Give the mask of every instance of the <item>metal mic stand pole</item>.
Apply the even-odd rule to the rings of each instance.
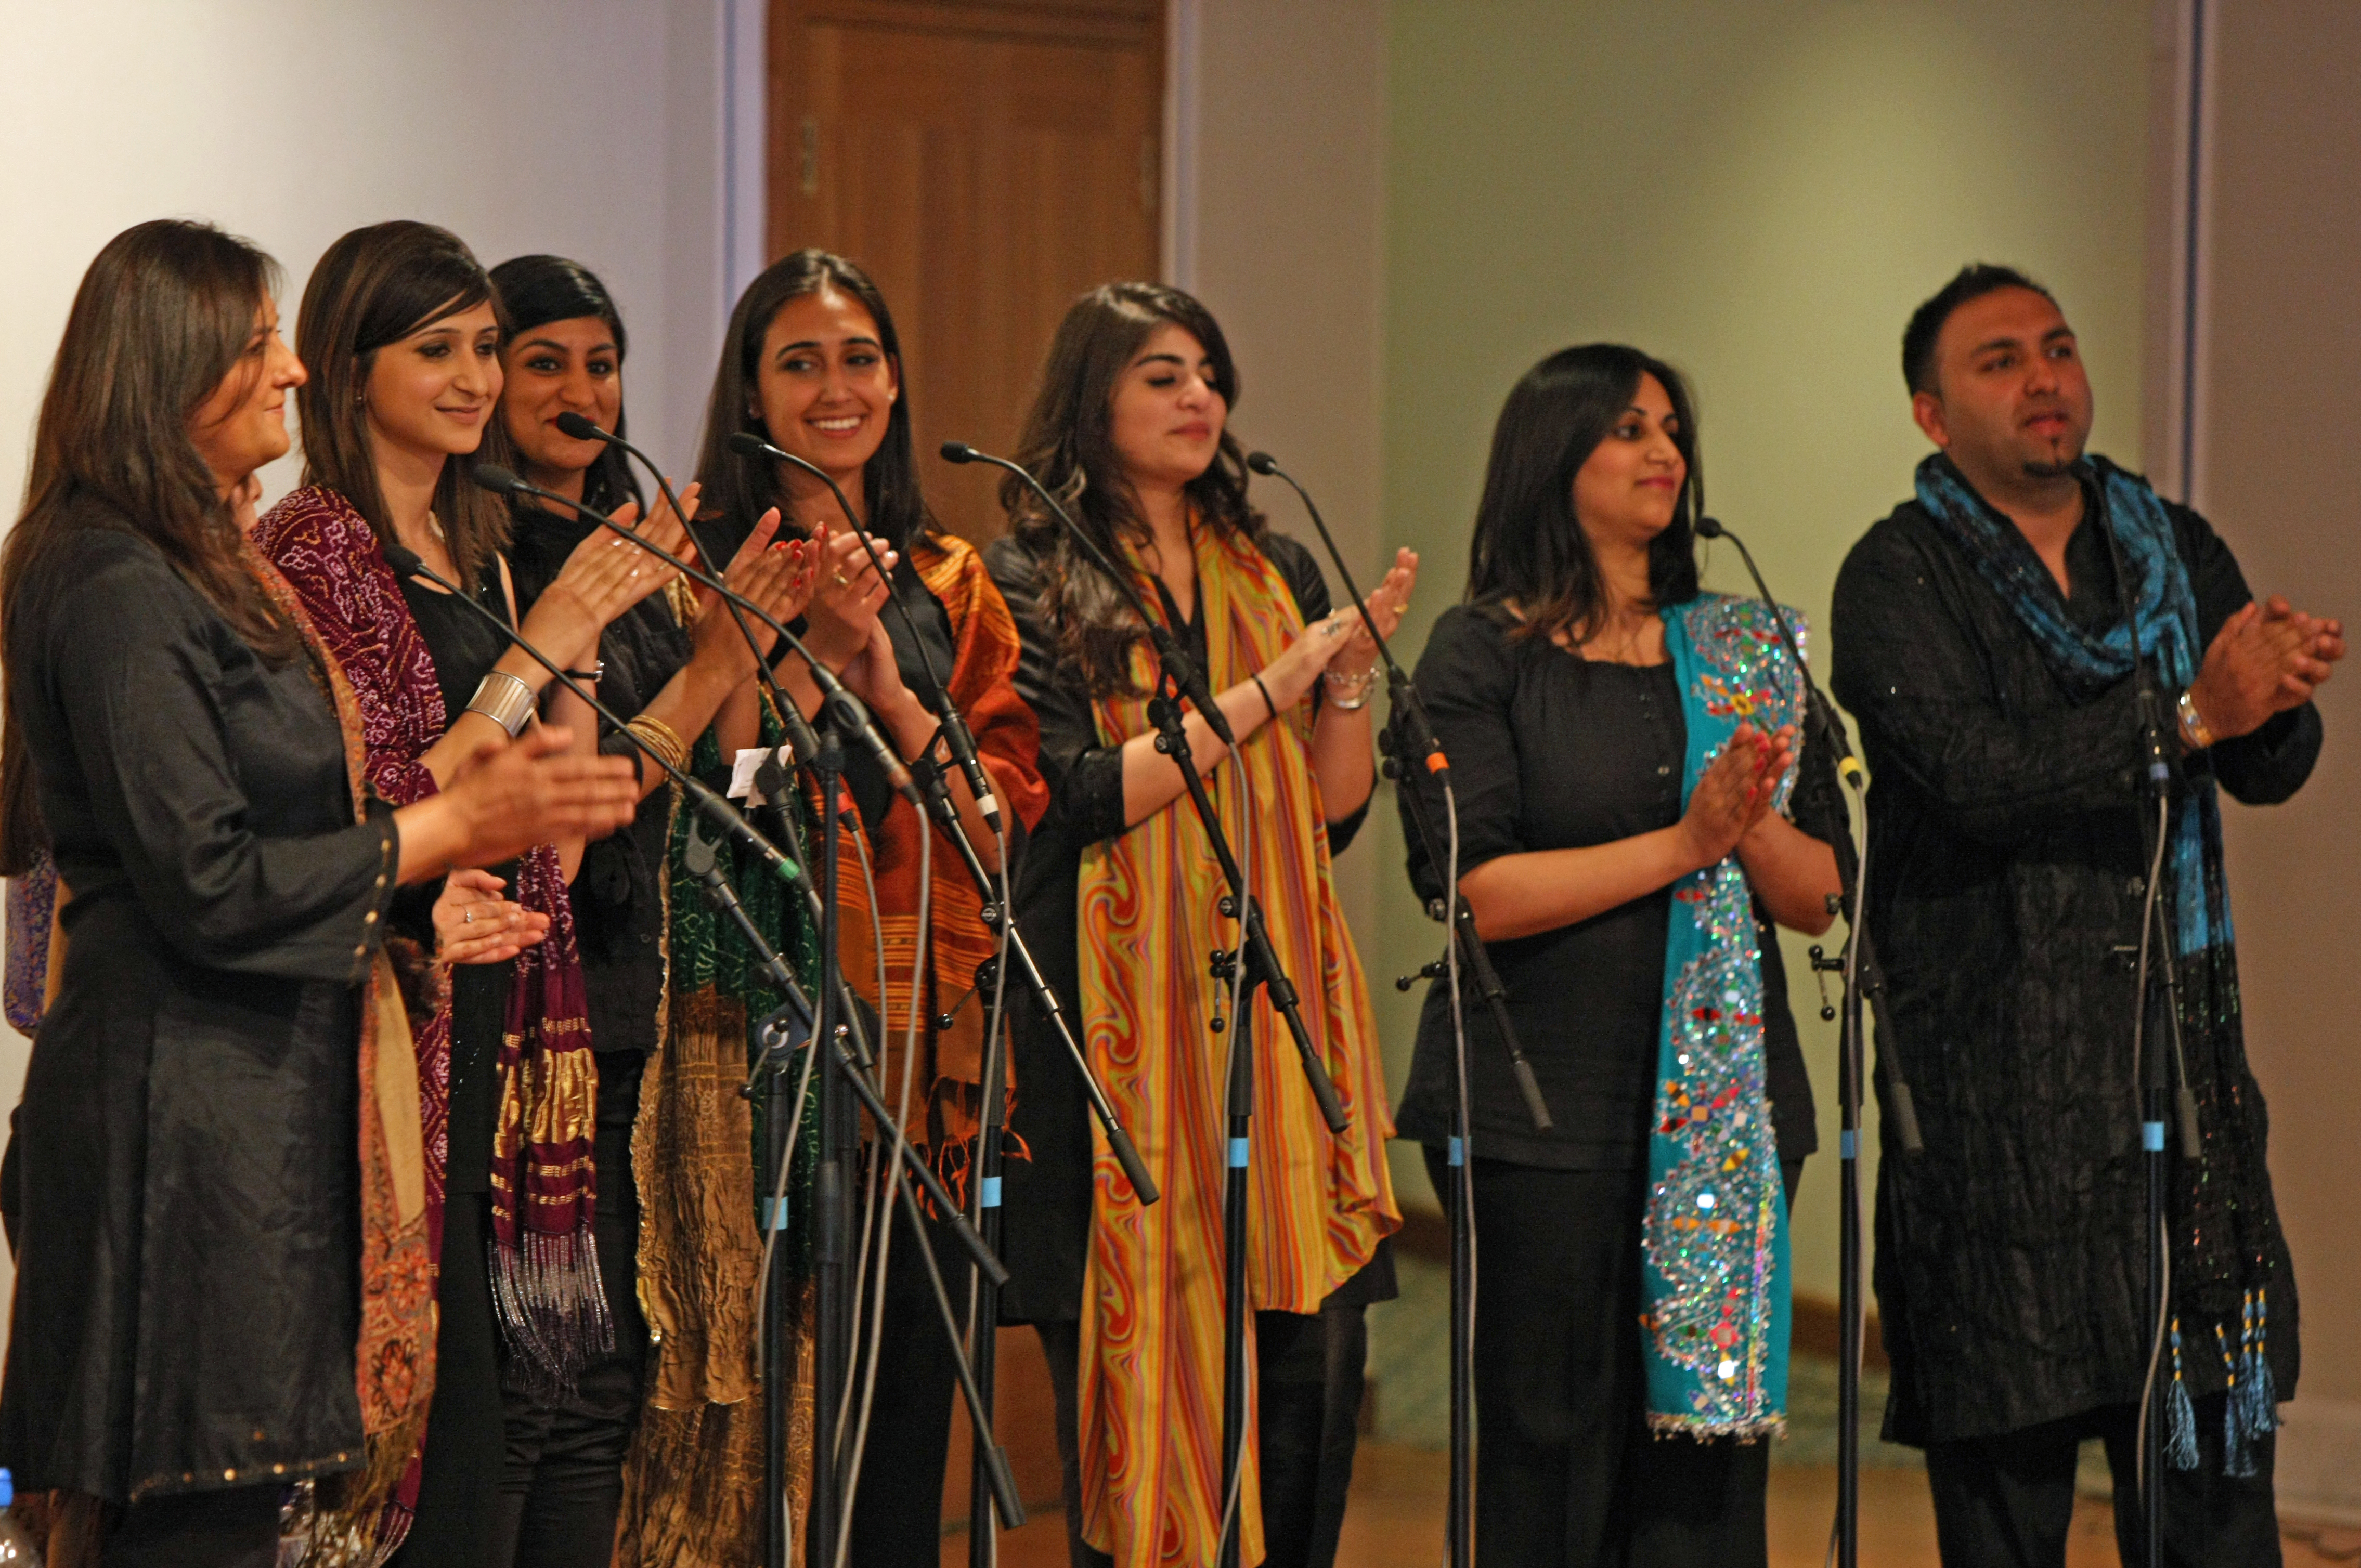
[[[815,1430],[806,1561],[815,1568],[830,1568],[836,1560],[841,1476],[839,1465],[840,1394],[851,1370],[854,1307],[849,1266],[853,1179],[849,1164],[857,1149],[858,1130],[851,1087],[834,1073],[823,1078],[818,1158],[814,1187],[815,1272],[817,1283],[814,1396]],[[831,721],[820,729],[818,750],[812,761],[821,799],[821,844],[816,865],[821,894],[820,991],[816,1030],[819,1049],[833,1052],[840,1038],[838,872],[843,751],[837,726]],[[786,1568],[787,1530],[785,1510],[784,1468],[787,1439],[784,1376],[765,1380],[768,1472],[773,1525],[768,1568]]]
[[[1453,1133],[1445,1154],[1451,1186],[1444,1197],[1451,1246],[1450,1401],[1450,1475],[1446,1545],[1450,1568],[1466,1568],[1473,1556],[1472,1345],[1476,1275],[1471,1193],[1471,1097],[1462,1009],[1455,993]],[[1377,737],[1388,776],[1396,779],[1422,854],[1443,882],[1454,883],[1452,860],[1431,828],[1418,779],[1419,765],[1444,789],[1446,811],[1455,828],[1455,806],[1449,792],[1448,765],[1411,677],[1394,657],[1322,515],[1306,488],[1265,452],[1253,452],[1246,459],[1251,471],[1280,478],[1298,494],[1345,586],[1349,599],[1375,642],[1388,675],[1389,721]],[[1446,978],[1455,953],[1463,974],[1473,981],[1510,1059],[1511,1073],[1537,1131],[1549,1131],[1554,1123],[1507,1012],[1504,990],[1455,885],[1446,886],[1441,903],[1449,952],[1422,971],[1429,978]],[[1402,977],[1396,987],[1407,992],[1417,977]]]
[[[1840,880],[1839,909],[1848,918],[1848,938],[1840,958],[1828,960],[1816,946],[1810,954],[1815,972],[1840,971],[1843,993],[1839,1047],[1840,1162],[1839,1360],[1838,1508],[1831,1532],[1838,1568],[1857,1568],[1859,1526],[1859,1426],[1861,1365],[1865,1329],[1860,1158],[1865,1061],[1864,998],[1883,1014],[1883,982],[1870,938],[1862,881],[1868,858],[1866,799],[1867,773],[1853,756],[1843,726],[1810,673],[1784,610],[1773,598],[1743,541],[1712,518],[1699,518],[1696,530],[1700,538],[1727,538],[1741,555],[1804,687],[1806,733],[1836,758],[1839,775],[1855,795],[1863,840],[1857,853],[1848,832],[1832,847]],[[1880,1025],[1880,1075],[1897,1140],[1905,1155],[1924,1149],[1907,1081],[1892,1032]]]

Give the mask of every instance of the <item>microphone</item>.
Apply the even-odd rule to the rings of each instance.
[[[1234,752],[1238,746],[1233,729],[1206,684],[1161,620],[1150,612],[1129,576],[1082,528],[1031,472],[1011,460],[987,454],[963,442],[947,441],[939,449],[943,459],[957,466],[980,462],[1002,468],[1021,479],[1046,504],[1086,558],[1118,589],[1146,629],[1165,674],[1197,709],[1217,738]]]
[[[1407,732],[1413,736],[1421,760],[1427,771],[1440,780],[1448,775],[1447,758],[1411,680],[1392,654],[1389,642],[1378,630],[1340,550],[1307,490],[1266,451],[1249,452],[1246,465],[1255,473],[1281,479],[1298,494],[1345,586],[1346,593],[1376,644],[1387,671],[1389,696]]]
[[[1738,550],[1763,602],[1770,609],[1776,630],[1804,684],[1808,720],[1828,744],[1836,759],[1839,775],[1858,793],[1865,791],[1870,778],[1866,769],[1853,754],[1846,733],[1805,662],[1784,609],[1773,598],[1743,541],[1715,518],[1700,515],[1693,527],[1697,537],[1708,539],[1725,539]]]
[[[576,696],[684,789],[708,817],[753,850],[791,884],[813,896],[813,890],[802,869],[754,829],[727,800],[650,747],[616,715],[519,632],[458,587],[426,566],[416,554],[390,540],[380,544],[384,556],[396,574],[434,584],[494,626],[501,635],[549,672],[553,679]]]
[[[933,689],[928,706],[934,711],[955,763],[967,782],[987,827],[996,836],[1001,832],[1001,811],[971,730],[950,697],[945,675],[935,668],[932,653],[919,634],[898,594],[891,592],[892,579],[864,530],[854,522],[852,532],[889,590],[887,601],[904,625]],[[818,478],[833,494],[849,522],[857,516],[836,479],[816,466],[749,433],[741,431],[730,437],[728,445],[732,454],[787,463]],[[561,414],[558,423],[568,434],[581,434],[566,423],[579,415]],[[595,432],[597,427],[585,419],[580,422]]]
[[[530,496],[566,506],[620,534],[686,576],[719,595],[726,601],[760,620],[805,660],[823,693],[828,710],[876,756],[892,786],[915,806],[922,805],[907,769],[872,722],[861,702],[823,663],[816,658],[795,634],[759,606],[732,590],[718,577],[662,549],[607,514],[530,483],[500,465],[479,463],[471,467],[470,477],[478,486],[499,494]],[[816,755],[818,744],[792,702],[782,704],[781,720],[788,726],[800,756]]]

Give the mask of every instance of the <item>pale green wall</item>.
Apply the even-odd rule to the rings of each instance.
[[[1775,590],[1820,626],[1843,552],[1902,497],[1925,444],[1911,422],[1898,369],[1898,335],[1911,308],[1970,258],[2014,262],[2051,285],[2081,335],[2100,399],[2095,447],[2138,461],[2147,10],[2146,0],[1723,4],[1694,0],[1637,5],[1400,1],[1389,6],[1384,515],[1389,542],[1422,552],[1422,584],[1405,652],[1458,592],[1490,424],[1510,385],[1544,353],[1581,340],[1627,340],[1678,365],[1695,379],[1710,509],[1745,535]],[[1821,1103],[1824,1155],[1812,1163],[1797,1213],[1798,1288],[1835,1293],[1834,1043],[1796,948],[1792,985]],[[1417,1007],[1389,982],[1439,949],[1400,874],[1399,828],[1386,817],[1382,917],[1368,953],[1399,1087]],[[1430,1200],[1412,1150],[1396,1164],[1406,1196]],[[1743,571],[1734,555],[1710,563],[1709,583],[1736,590]]]

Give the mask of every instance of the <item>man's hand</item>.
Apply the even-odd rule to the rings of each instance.
[[[2296,611],[2284,598],[2274,595],[2265,603],[2249,602],[2225,623],[2207,651],[2202,667],[2188,694],[2206,729],[2217,742],[2251,733],[2274,715],[2308,703],[2346,652],[2340,621]]]

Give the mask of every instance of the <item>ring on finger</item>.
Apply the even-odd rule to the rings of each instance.
[[[472,908],[463,909],[463,924],[472,924],[474,917],[474,912]]]

